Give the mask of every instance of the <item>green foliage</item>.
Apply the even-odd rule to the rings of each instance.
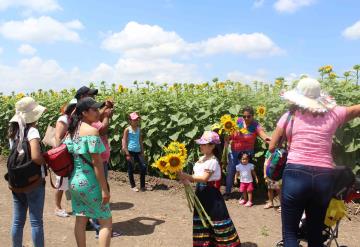
[[[100,84],[98,100],[112,99],[115,103],[115,110],[110,128],[110,140],[112,149],[111,156],[112,163],[117,169],[125,170],[125,158],[121,153],[121,141],[124,129],[127,125],[127,114],[133,111],[139,112],[141,116],[141,125],[144,137],[145,154],[150,164],[161,155],[163,146],[167,144],[172,140],[177,140],[184,143],[189,151],[189,163],[193,163],[198,158],[199,152],[194,140],[201,135],[203,131],[209,129],[212,124],[219,121],[220,117],[225,114],[230,114],[234,116],[241,114],[241,109],[248,105],[255,107],[262,105],[266,107],[266,116],[258,119],[269,134],[273,131],[279,118],[287,109],[286,103],[281,100],[279,96],[281,90],[290,88],[282,77],[278,77],[275,84],[268,84],[256,82],[256,85],[249,85],[230,81],[220,82],[215,77],[212,83],[196,84],[175,84],[171,85],[165,84],[157,86],[149,82],[144,83],[134,82],[136,88],[130,89],[119,85],[117,89],[114,84],[108,89],[105,83]],[[360,120],[358,119],[344,125],[336,134],[333,151],[336,162],[353,167],[360,166]],[[40,91],[29,94],[48,109],[39,123],[40,133],[44,133],[48,124],[53,125],[60,114],[60,108],[70,101],[75,93],[75,89],[65,90],[59,92],[38,90]],[[360,102],[360,91],[358,86],[348,80],[332,79],[326,77],[322,82],[324,89],[334,96],[339,105],[352,105]],[[24,95],[19,94],[10,96],[0,96],[0,152],[5,153],[8,145],[7,136],[8,123],[14,112],[14,103]],[[262,172],[263,155],[267,145],[257,140],[255,157],[257,165],[259,177]],[[156,171],[149,166],[150,173],[156,175]]]

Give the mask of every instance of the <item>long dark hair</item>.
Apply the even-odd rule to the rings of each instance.
[[[300,112],[302,114],[310,113],[314,117],[320,116],[324,116],[325,113],[319,112],[312,112],[306,109],[294,104],[290,104],[289,108],[288,106],[289,111],[291,114],[295,114],[296,111]]]
[[[215,145],[213,150],[213,154],[217,159],[220,163],[221,161],[222,156],[221,149],[220,145],[213,144]]]
[[[9,123],[8,134],[8,138],[14,140],[19,131],[19,126],[18,122],[11,122]],[[26,130],[30,128],[34,123],[28,123],[27,125],[26,123],[25,130]]]
[[[81,121],[82,117],[82,112],[80,112],[79,113],[78,108],[74,111],[76,112],[70,116],[70,123],[68,127],[68,131],[71,137],[73,137],[75,133],[76,129],[77,131],[78,126]]]
[[[76,107],[76,104],[71,104],[69,105],[65,108],[64,113],[65,115],[70,116],[72,114]]]

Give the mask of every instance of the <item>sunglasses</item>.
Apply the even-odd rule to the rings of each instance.
[[[244,120],[245,119],[249,119],[252,118],[252,115],[243,115]]]

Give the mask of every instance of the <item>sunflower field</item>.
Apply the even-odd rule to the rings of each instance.
[[[228,115],[232,117],[241,116],[243,106],[253,106],[256,111],[255,117],[270,135],[273,131],[279,118],[286,110],[286,103],[281,100],[279,96],[281,91],[293,88],[296,82],[286,82],[284,78],[280,77],[271,83],[257,82],[250,84],[244,84],[240,82],[228,81],[220,82],[216,77],[210,82],[199,84],[184,83],[162,84],[155,84],[148,81],[141,83],[135,81],[132,87],[125,87],[116,83],[108,87],[104,81],[99,87],[99,93],[98,100],[113,100],[115,104],[115,111],[111,123],[109,135],[112,149],[111,156],[111,162],[114,169],[125,170],[126,168],[124,155],[120,153],[122,133],[127,124],[127,114],[133,111],[139,112],[141,116],[141,125],[144,137],[145,154],[149,165],[149,174],[163,176],[155,168],[150,166],[164,154],[163,147],[174,141],[182,142],[186,146],[189,165],[186,169],[191,169],[191,164],[199,157],[199,150],[194,140],[200,136],[204,130],[208,130],[215,123],[219,123],[222,116]],[[350,166],[356,170],[360,170],[360,119],[356,119],[339,129],[334,140],[333,154],[337,164]],[[323,89],[336,98],[338,104],[347,106],[360,103],[360,87],[356,84],[357,77],[339,77],[333,71],[331,66],[324,66],[319,69],[320,79]],[[60,115],[60,109],[73,98],[77,89],[65,89],[59,92],[40,90],[26,95],[33,96],[39,103],[47,107],[47,111],[38,123],[41,134],[45,134],[46,127],[50,125],[54,126],[57,119]],[[14,93],[10,95],[0,94],[0,152],[6,155],[8,146],[7,133],[8,123],[14,112],[14,103],[25,95],[24,93]],[[267,146],[258,139],[255,150],[258,175],[262,173],[263,156]],[[90,87],[96,86],[90,82]]]

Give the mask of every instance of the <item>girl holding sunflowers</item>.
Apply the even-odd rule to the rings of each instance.
[[[181,182],[188,185],[191,182],[196,182],[196,194],[204,209],[209,216],[213,224],[203,225],[201,220],[196,210],[194,210],[193,221],[193,246],[227,246],[235,247],[241,245],[237,232],[230,217],[224,200],[219,190],[215,188],[215,181],[219,180],[221,175],[221,169],[219,164],[220,154],[215,146],[221,142],[218,134],[212,131],[205,131],[201,138],[195,142],[200,145],[200,150],[203,155],[195,164],[193,168],[193,176],[182,172],[178,172],[178,176]]]
[[[238,118],[236,123],[238,128],[234,131],[231,135],[225,139],[225,148],[231,143],[231,148],[228,157],[228,161],[226,183],[225,199],[229,198],[234,180],[235,171],[237,163],[237,158],[239,154],[245,152],[251,155],[250,157],[254,155],[254,148],[256,140],[258,136],[265,141],[269,143],[271,139],[264,131],[260,124],[254,119],[254,108],[248,106],[243,109],[243,116]]]

